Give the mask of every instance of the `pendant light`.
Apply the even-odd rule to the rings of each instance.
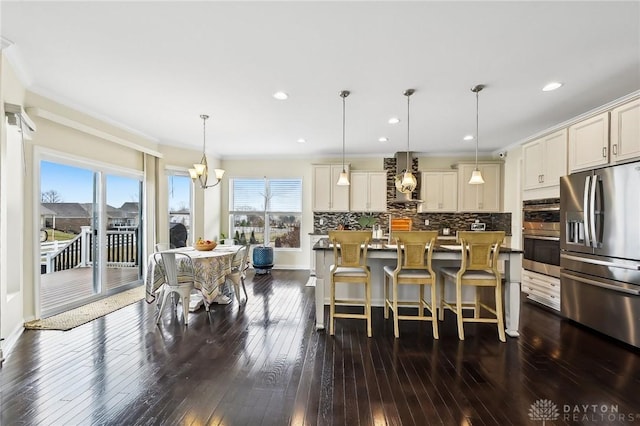
[[[207,185],[208,175],[208,165],[206,155],[206,120],[210,117],[204,114],[199,116],[203,121],[203,154],[200,163],[194,164],[194,168],[188,170],[191,178],[194,183],[198,181],[201,188],[204,189],[216,186],[221,180],[225,172],[223,169],[214,169],[216,180],[215,184]]]
[[[407,98],[407,150],[406,154],[407,158],[407,168],[403,172],[396,176],[395,183],[396,188],[399,192],[407,194],[413,192],[417,185],[417,181],[411,170],[413,165],[409,163],[410,141],[410,96],[416,91],[413,89],[408,89],[403,93]]]
[[[337,183],[338,186],[349,186],[350,184],[348,174],[345,168],[345,98],[350,95],[350,91],[344,90],[338,93],[342,100],[342,171],[339,176]]]
[[[475,86],[470,89],[476,94],[476,137],[475,160],[475,168],[470,179],[468,183],[475,185],[480,184],[484,184],[485,182],[478,167],[478,148],[479,142],[478,125],[479,97],[479,93],[485,86],[480,84]]]

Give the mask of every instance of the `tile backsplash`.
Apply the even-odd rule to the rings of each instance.
[[[357,212],[340,213],[332,212],[314,212],[314,234],[326,234],[328,230],[335,230],[341,225],[348,229],[357,230],[362,228],[357,221],[364,215],[373,216],[376,220],[376,224],[380,225],[386,234],[388,230],[390,214],[394,217],[407,217],[413,220],[412,230],[437,230],[442,234],[442,228],[450,228],[451,235],[455,235],[455,231],[470,230],[475,220],[486,224],[486,231],[501,230],[505,231],[507,235],[511,235],[511,213],[478,213],[472,212],[466,213],[417,213],[415,205],[400,212],[373,213]],[[425,225],[425,220],[429,220],[429,225]]]

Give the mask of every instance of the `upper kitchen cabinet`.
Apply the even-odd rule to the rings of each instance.
[[[484,184],[474,185],[468,183],[475,168],[475,163],[471,162],[469,163],[458,163],[458,211],[463,212],[499,212],[503,209],[501,205],[502,195],[501,172],[502,168],[502,164],[497,162],[484,162],[478,163],[478,167],[485,182]]]
[[[458,192],[457,184],[458,180],[458,173],[455,171],[423,171],[421,181],[421,191],[420,196],[423,201],[422,206],[422,212],[457,212],[458,200],[457,196]]]
[[[612,110],[611,115],[611,163],[615,163],[640,158],[640,99],[637,99]]]
[[[523,164],[524,172],[523,185],[525,192],[525,198],[527,198],[527,194],[531,194],[533,198],[550,198],[559,196],[559,178],[567,174],[567,130],[563,129],[559,131],[545,136],[541,138],[527,143],[523,145]],[[539,190],[543,188],[552,188],[545,192],[547,196],[542,196]]]
[[[570,173],[581,170],[588,169],[608,164],[609,132],[609,112],[605,112],[575,124],[569,127],[568,156],[568,164]]]
[[[350,186],[338,186],[337,183],[339,176],[342,171],[342,164],[321,164],[312,166],[313,180],[313,211],[328,211],[345,212],[349,211]],[[345,171],[349,171],[348,165],[345,165]]]
[[[350,201],[350,207],[351,211],[373,212],[385,212],[387,209],[387,193],[386,189],[387,183],[387,175],[385,171],[365,172],[367,171],[352,171],[350,175],[351,180]]]

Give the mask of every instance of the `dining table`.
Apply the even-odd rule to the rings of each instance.
[[[204,304],[207,310],[219,294],[221,285],[225,283],[227,275],[231,273],[234,256],[242,246],[238,245],[218,245],[213,250],[201,251],[191,247],[186,247],[171,249],[166,251],[185,254],[192,260],[195,280],[194,286],[202,295]],[[147,268],[147,273],[145,278],[146,298],[147,303],[154,303],[158,289],[164,284],[164,275],[160,266],[154,261],[154,253],[148,257]],[[192,277],[184,260],[178,260],[178,280],[182,281]]]

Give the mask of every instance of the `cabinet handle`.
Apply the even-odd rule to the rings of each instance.
[[[483,203],[481,202],[479,203],[478,204],[478,208],[481,209],[483,208]]]
[[[602,155],[605,159],[607,155],[607,148],[605,147],[603,147]]]
[[[544,183],[544,174],[540,175],[541,177],[541,181],[539,182]]]
[[[612,147],[612,151],[613,155],[617,155],[618,154],[617,149],[617,144],[614,144]]]

